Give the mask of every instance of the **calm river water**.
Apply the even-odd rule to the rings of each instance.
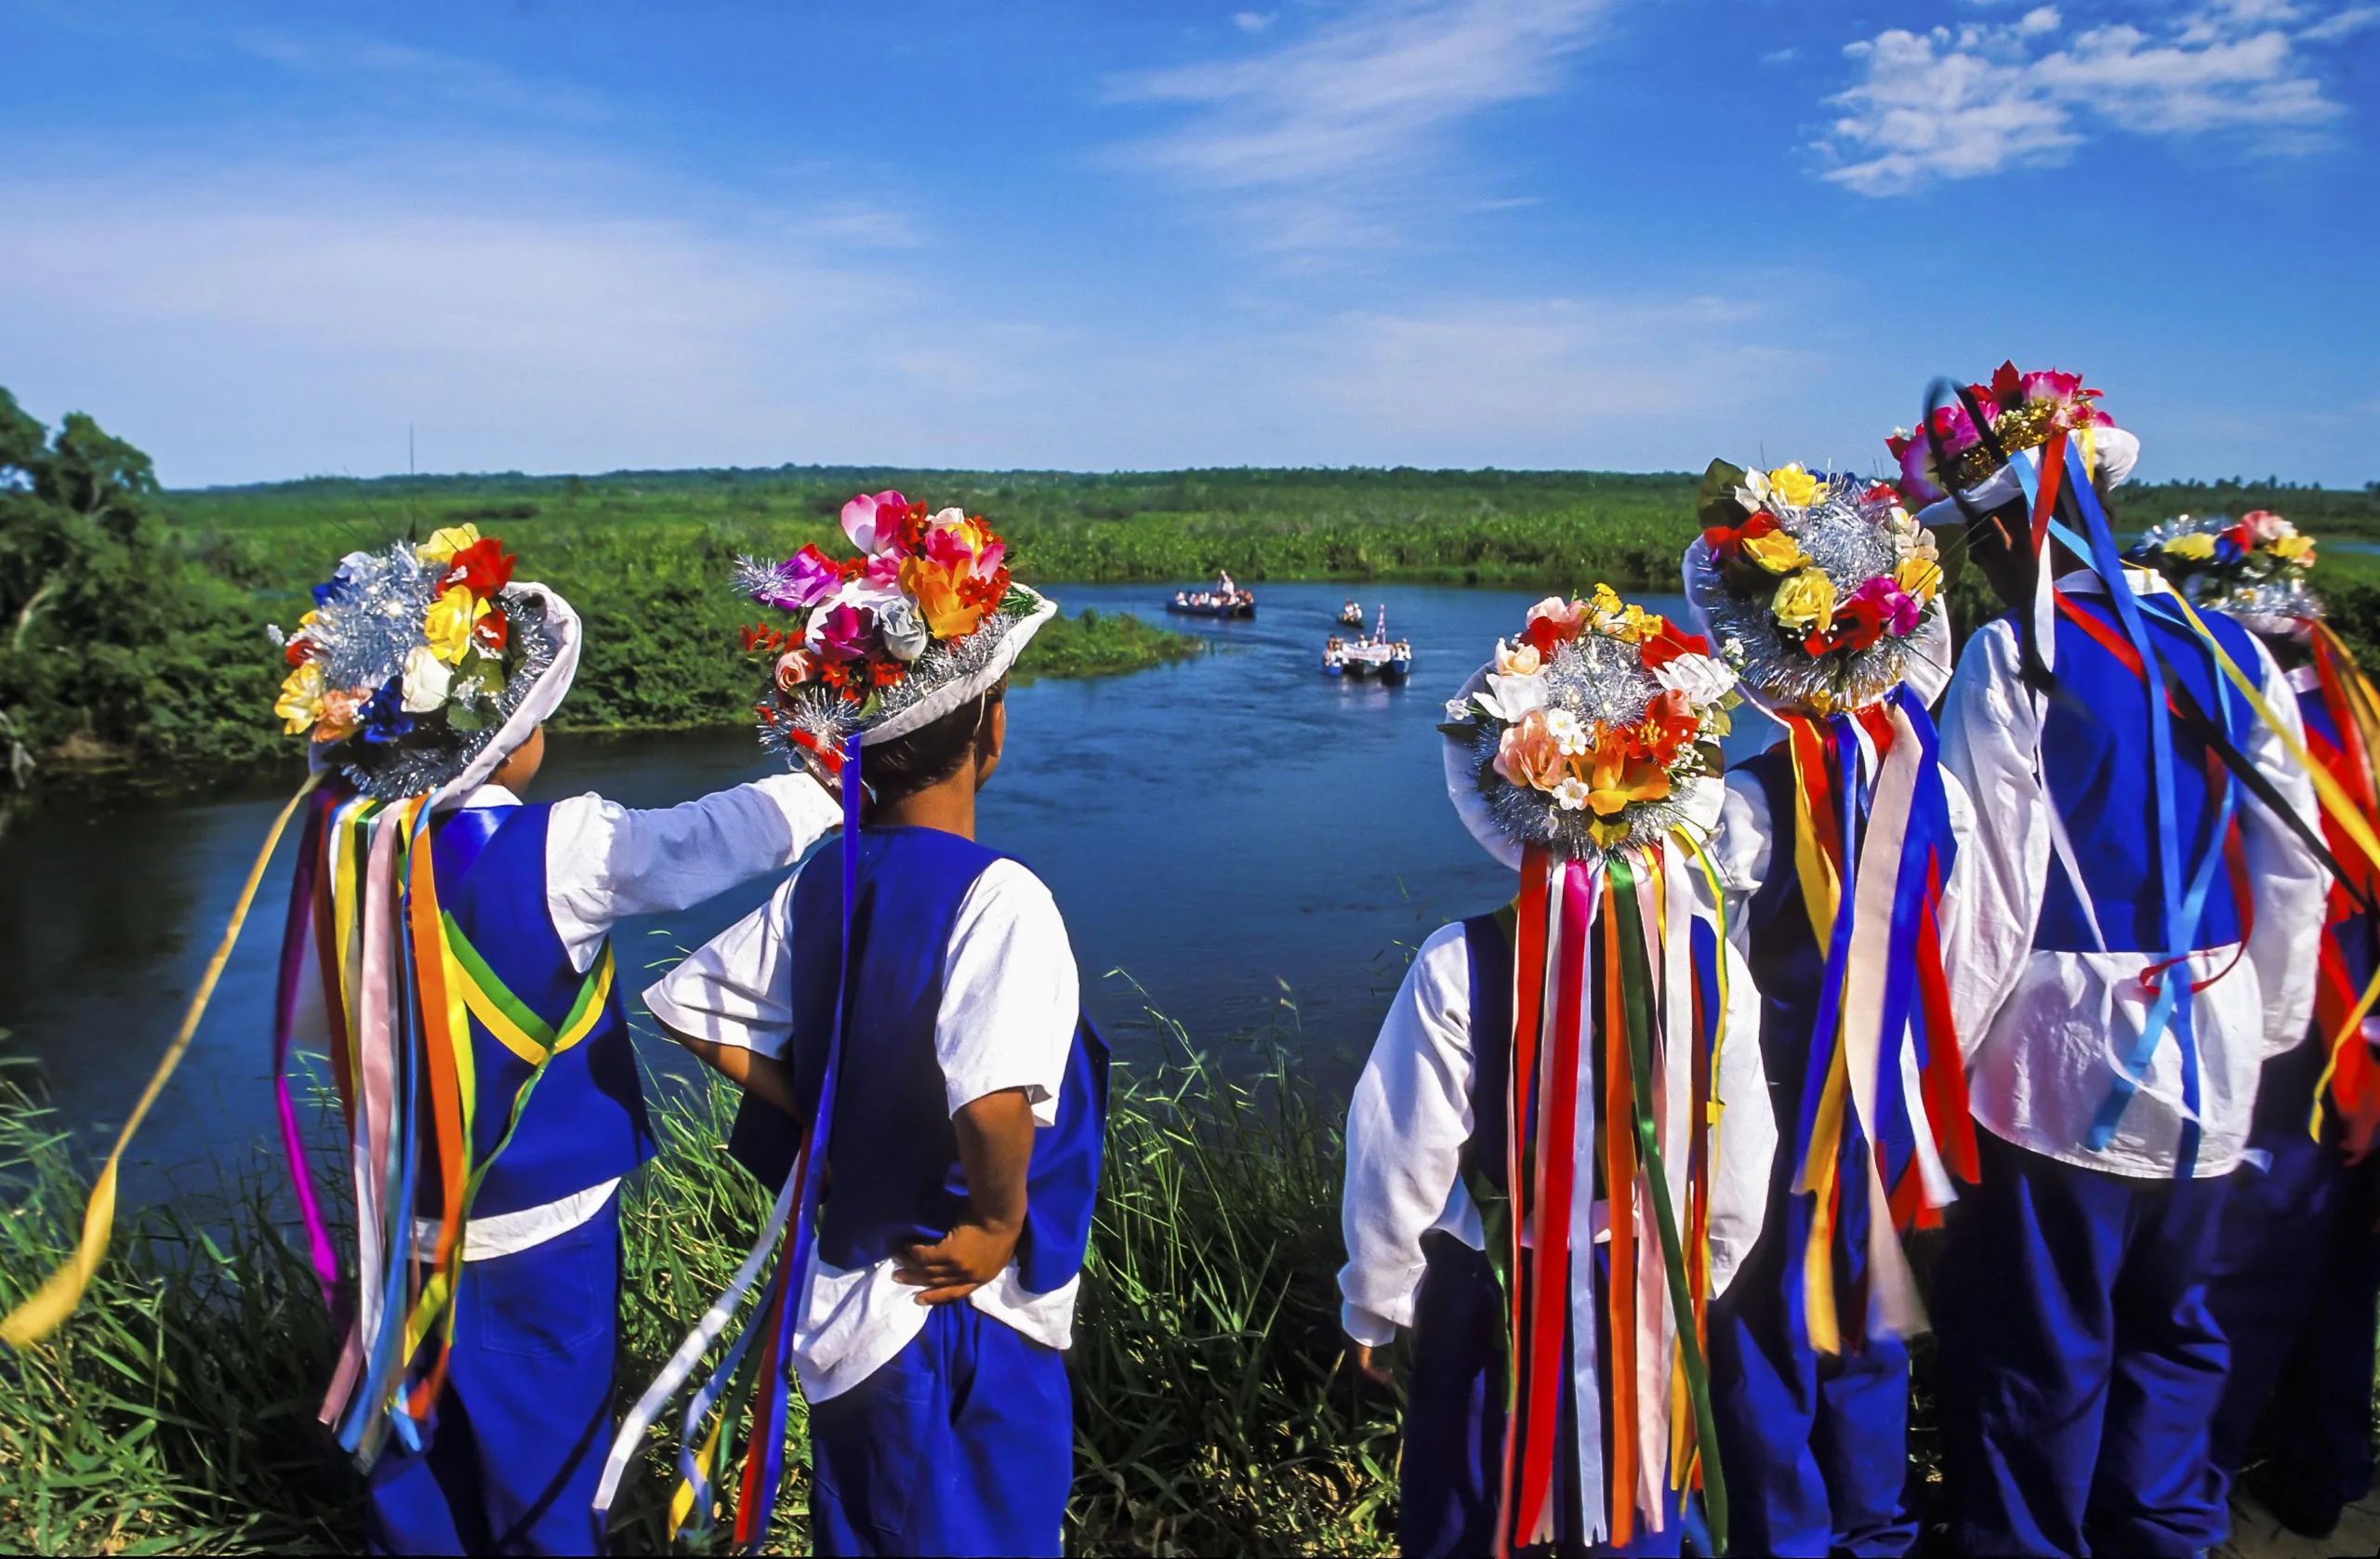
[[[1318,653],[1347,588],[1275,583],[1258,587],[1260,615],[1250,622],[1166,618],[1170,586],[1075,586],[1052,589],[1065,610],[1127,611],[1207,634],[1218,654],[1126,678],[1035,683],[1012,694],[1009,755],[982,801],[981,838],[1025,859],[1050,884],[1068,921],[1091,1012],[1127,1057],[1153,1058],[1160,1048],[1144,1006],[1181,1020],[1202,1049],[1276,1030],[1329,1087],[1352,1076],[1412,948],[1440,923],[1501,903],[1512,881],[1463,832],[1444,798],[1435,726],[1450,695],[1537,594],[1396,586],[1359,590],[1368,614],[1387,603],[1391,631],[1414,642],[1417,671],[1404,689],[1320,676]],[[245,794],[190,804],[56,802],[19,818],[0,843],[0,1027],[14,1031],[0,1051],[39,1061],[65,1122],[92,1134],[120,1120],[175,1026],[283,794]],[[245,1162],[270,1131],[270,992],[290,867],[285,844],[187,1060],[138,1143],[128,1196],[137,1204]],[[733,733],[554,741],[533,799],[596,790],[631,806],[665,806],[768,772],[751,738]],[[615,941],[631,991],[652,978],[629,973],[698,944],[766,898],[772,878],[681,915],[623,924]],[[682,1073],[681,1054],[659,1039],[644,1047],[656,1069]]]

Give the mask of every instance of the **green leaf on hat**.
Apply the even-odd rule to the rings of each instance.
[[[1746,518],[1746,511],[1735,496],[1735,488],[1742,483],[1747,474],[1744,469],[1720,459],[1713,459],[1708,464],[1698,492],[1696,511],[1699,522],[1705,528],[1736,526]]]

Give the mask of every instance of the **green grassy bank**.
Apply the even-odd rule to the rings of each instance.
[[[1394,1399],[1340,1369],[1335,1284],[1340,1146],[1335,1116],[1276,1062],[1252,1083],[1234,1084],[1198,1063],[1120,1078],[1070,1369],[1076,1391],[1077,1478],[1069,1519],[1069,1550],[1088,1553],[1385,1553],[1391,1547]],[[320,1299],[261,1180],[221,1197],[126,1215],[84,1308],[51,1341],[0,1356],[0,1548],[45,1553],[355,1552],[362,1541],[361,1481],[313,1420],[336,1346]],[[732,1274],[766,1214],[765,1200],[721,1146],[733,1104],[723,1090],[658,1110],[664,1153],[628,1190],[621,1405],[634,1399]],[[87,1184],[17,1073],[0,1073],[0,1304],[14,1304],[71,1249]],[[663,1552],[675,1446],[656,1431],[615,1512],[615,1545],[624,1552]],[[806,1552],[806,1481],[790,1474],[770,1549]]]

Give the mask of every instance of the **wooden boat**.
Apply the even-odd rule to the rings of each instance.
[[[1359,603],[1351,599],[1345,604],[1337,619],[1342,625],[1354,627],[1359,629],[1364,627],[1365,617]]]
[[[1254,593],[1236,586],[1227,573],[1219,573],[1215,586],[1206,589],[1191,591],[1177,591],[1167,606],[1168,611],[1181,614],[1224,618],[1252,618],[1255,607]]]
[[[1212,591],[1179,592],[1167,603],[1167,610],[1172,614],[1220,618],[1252,618],[1256,610],[1252,592],[1240,591],[1229,599],[1219,598]]]

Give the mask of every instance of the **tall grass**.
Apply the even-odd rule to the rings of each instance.
[[[1216,1064],[1160,1018],[1177,1060],[1139,1075],[1118,1068],[1104,1181],[1070,1365],[1076,1393],[1077,1482],[1069,1513],[1069,1550],[1081,1553],[1385,1552],[1392,1545],[1395,1401],[1340,1368],[1337,1315],[1339,1119],[1276,1049],[1246,1066]],[[262,1185],[236,1185],[217,1208],[140,1213],[104,1265],[83,1311],[50,1342],[0,1361],[0,1547],[45,1552],[328,1551],[361,1545],[360,1481],[312,1418],[335,1348],[321,1301]],[[723,1152],[734,1095],[716,1084],[659,1098],[660,1159],[633,1180],[623,1205],[626,1274],[619,1364],[623,1406],[652,1378],[739,1262],[766,1211],[765,1197]],[[0,1303],[23,1296],[72,1249],[86,1184],[38,1103],[0,1071],[0,1192],[15,1210],[0,1222]],[[653,1433],[614,1511],[620,1552],[664,1552],[680,1399]],[[769,1548],[806,1552],[808,1484],[798,1396],[787,1478]],[[702,1546],[725,1551],[723,1528]]]
[[[313,1418],[336,1352],[329,1322],[304,1256],[288,1241],[261,1183],[250,1180],[231,1185],[215,1207],[152,1209],[125,1221],[79,1314],[46,1344],[0,1354],[0,1549],[46,1553],[235,1552],[353,1549],[361,1533],[361,1482]],[[29,1092],[16,1065],[0,1065],[0,1295],[12,1306],[73,1249],[87,1186],[52,1117]]]

